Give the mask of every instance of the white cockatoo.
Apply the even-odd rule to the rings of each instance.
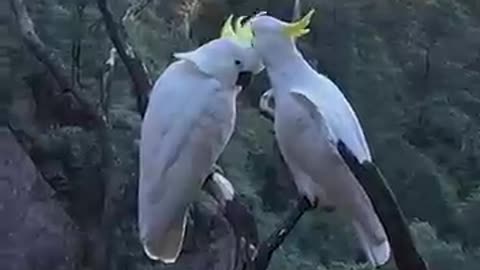
[[[234,30],[231,15],[222,28],[221,37],[211,41],[192,51],[173,54],[178,60],[169,65],[156,82],[150,96],[149,102],[141,128],[138,201],[139,229],[140,239],[146,254],[150,259],[170,263],[176,262],[181,250],[186,227],[186,219],[188,207],[196,198],[205,179],[232,135],[236,117],[236,98],[240,90],[250,82],[252,75],[261,71],[263,67],[260,59],[251,45],[252,36],[243,30],[239,19]],[[231,186],[226,185],[226,189],[231,192]]]
[[[314,10],[295,23],[288,23],[262,13],[255,16],[246,23],[246,29],[251,29],[254,38],[253,45],[263,60],[272,88],[263,95],[260,101],[261,108],[266,111],[271,111],[272,95],[274,103],[274,128],[279,147],[292,174],[296,185],[300,193],[309,199],[311,204],[329,209],[333,208],[338,210],[351,220],[362,247],[369,261],[375,266],[384,265],[390,258],[390,245],[383,227],[367,194],[339,153],[338,146],[345,145],[360,163],[373,160],[359,121],[350,104],[336,85],[324,75],[318,73],[310,66],[296,47],[295,39],[309,32],[308,26]]]

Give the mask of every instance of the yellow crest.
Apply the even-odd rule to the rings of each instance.
[[[230,38],[243,45],[250,46],[253,39],[253,35],[248,21],[242,25],[242,21],[246,16],[242,16],[237,19],[235,23],[235,29],[232,25],[233,15],[230,15],[227,19],[222,28],[221,33],[221,38]]]
[[[232,26],[232,23],[233,15],[230,15],[225,22],[222,28],[221,33],[221,38],[235,38],[236,36],[235,32]]]
[[[314,9],[311,9],[303,18],[296,22],[291,23],[287,24],[284,29],[284,33],[289,36],[295,38],[297,38],[309,33],[310,29],[307,28],[309,25],[312,17],[315,11]]]
[[[236,24],[235,30],[238,37],[240,41],[250,44],[253,40],[254,36],[250,25],[250,21],[245,22],[242,26],[242,19],[246,18],[244,17],[246,16],[242,16],[237,19]]]

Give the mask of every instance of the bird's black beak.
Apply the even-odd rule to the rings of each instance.
[[[244,88],[248,87],[251,83],[253,78],[253,72],[243,71],[239,73],[236,83],[235,84],[235,85],[240,86],[243,88]]]

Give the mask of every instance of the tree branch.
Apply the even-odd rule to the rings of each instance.
[[[254,258],[254,262],[255,270],[266,270],[270,263],[273,254],[275,250],[277,250],[296,225],[305,212],[313,208],[304,196],[298,198],[296,206],[289,213],[285,219],[267,239],[263,242],[259,246],[257,254]]]
[[[120,30],[123,29],[123,25],[118,24],[114,19],[112,14],[108,8],[106,0],[97,0],[97,5],[102,15],[106,28],[108,34],[111,40],[128,72],[133,84],[133,88],[137,101],[137,109],[143,118],[148,101],[148,95],[152,87],[152,84],[144,67],[142,62],[135,54],[129,45],[125,41],[120,34]],[[129,15],[129,12],[125,13]]]
[[[46,46],[36,33],[34,24],[29,15],[23,0],[10,0],[10,5],[13,12],[20,31],[21,37],[25,44],[38,60],[43,63],[59,87],[60,91],[57,95],[71,94],[77,103],[92,120],[98,124],[102,122],[102,117],[96,112],[95,107],[90,104],[87,99],[77,93],[72,87],[68,76],[68,72],[63,61],[61,59],[54,51]],[[84,123],[88,125],[90,123]]]
[[[343,158],[358,180],[365,190],[371,200],[375,210],[378,214],[379,218],[385,229],[392,248],[396,264],[399,270],[427,270],[428,268],[425,262],[417,250],[409,230],[408,224],[400,207],[397,202],[395,196],[378,169],[373,163],[367,162],[360,164],[358,160],[343,142],[339,142],[338,149]]]
[[[49,48],[48,48],[38,36],[34,28],[34,24],[29,15],[23,0],[10,0],[10,5],[20,29],[21,36],[25,43],[38,60],[44,64],[57,82],[62,90],[69,89],[70,85],[67,74],[68,73],[62,60]]]

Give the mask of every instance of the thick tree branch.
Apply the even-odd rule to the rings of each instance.
[[[339,142],[338,147],[339,152],[367,193],[373,204],[374,208],[378,215],[380,220],[384,226],[393,251],[393,254],[398,270],[427,270],[428,268],[425,262],[417,250],[409,230],[408,224],[401,209],[396,200],[395,196],[385,181],[386,181],[378,169],[373,163],[365,162],[361,164],[343,142]]]
[[[144,67],[142,62],[135,54],[120,34],[121,29],[123,29],[123,25],[118,24],[114,19],[112,14],[108,8],[106,0],[97,0],[97,5],[102,15],[109,36],[119,55],[129,74],[133,84],[133,88],[137,101],[137,108],[143,118],[148,101],[148,95],[152,87],[152,84]]]

